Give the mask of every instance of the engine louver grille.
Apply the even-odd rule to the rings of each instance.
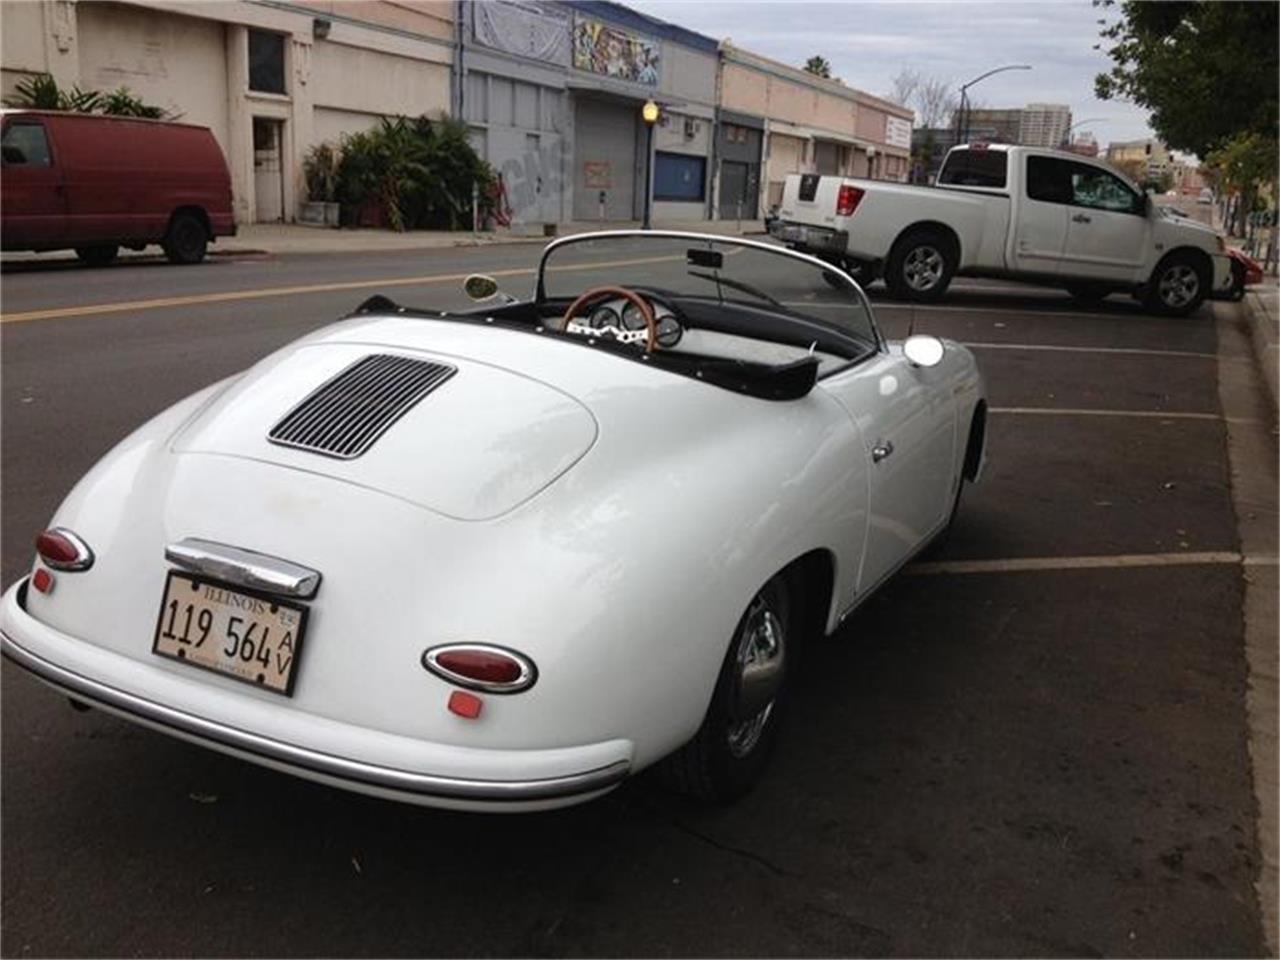
[[[342,459],[353,459],[365,453],[383,432],[420,400],[456,373],[456,367],[395,355],[376,354],[362,358],[321,386],[296,406],[272,428],[268,435],[270,442]]]

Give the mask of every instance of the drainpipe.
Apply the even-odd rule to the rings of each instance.
[[[454,94],[453,98],[454,115],[456,119],[463,120],[465,116],[465,82],[464,59],[465,25],[465,10],[466,0],[457,0],[455,7],[455,22],[456,42],[453,69]]]

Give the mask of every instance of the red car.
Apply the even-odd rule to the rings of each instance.
[[[96,265],[112,262],[121,246],[136,250],[158,242],[171,262],[190,264],[203,260],[210,240],[235,233],[230,178],[223,155],[209,128],[179,123],[54,111],[2,110],[3,176],[0,180],[0,249],[46,251],[73,248],[83,261]]]
[[[1264,272],[1261,264],[1243,252],[1237,249],[1229,248],[1227,253],[1231,259],[1231,266],[1233,282],[1229,291],[1225,294],[1223,298],[1237,301],[1243,298],[1246,286],[1263,283]]]

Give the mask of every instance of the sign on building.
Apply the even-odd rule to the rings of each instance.
[[[478,43],[506,52],[557,65],[568,66],[570,62],[570,29],[569,18],[548,5],[518,0],[491,0],[472,5],[475,38]]]
[[[574,24],[573,43],[573,65],[577,69],[649,86],[657,86],[660,78],[660,49],[658,44],[637,35],[589,18],[577,17]]]
[[[910,149],[912,126],[910,121],[890,115],[886,120],[885,141],[887,145],[906,149]]]

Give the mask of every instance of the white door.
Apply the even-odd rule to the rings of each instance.
[[[1139,275],[1150,240],[1150,227],[1143,198],[1117,177],[1097,167],[1077,162],[1066,162],[1071,171],[1072,197],[1066,247],[1063,256],[1061,275],[1121,282],[1127,284],[1142,281]]]
[[[1013,231],[1012,268],[1022,273],[1057,275],[1067,240],[1070,193],[1070,177],[1067,162],[1057,158],[1029,155],[1025,159],[1023,194],[1014,215],[1016,219]]]
[[[917,368],[902,357],[900,344],[894,343],[888,354],[880,355],[844,373],[822,380],[822,387],[835,396],[857,424],[867,450],[869,469],[869,516],[864,558],[858,586],[858,597],[873,588],[925,542],[945,520],[954,497],[955,467],[955,402],[950,393],[933,387],[948,378],[946,361],[935,368]]]
[[[279,222],[284,219],[282,149],[282,121],[254,116],[252,121],[254,160],[255,223]]]

